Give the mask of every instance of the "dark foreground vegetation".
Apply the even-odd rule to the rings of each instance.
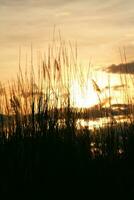
[[[88,68],[85,77],[82,73],[82,69],[77,65],[77,50],[74,57],[71,49],[71,57],[63,41],[57,49],[55,58],[53,49],[49,48],[48,56],[43,58],[40,56],[38,73],[38,77],[35,76],[32,59],[31,60],[31,70],[29,78],[26,71],[24,77],[21,68],[21,63],[19,63],[19,75],[17,75],[17,81],[11,82],[5,90],[4,85],[0,84],[0,178],[0,196],[15,195],[20,199],[21,196],[29,194],[31,200],[35,194],[39,200],[39,194],[44,197],[59,196],[63,199],[73,197],[75,200],[77,196],[82,195],[82,199],[98,198],[102,197],[108,199],[118,197],[119,200],[123,197],[127,199],[134,195],[134,118],[133,102],[129,98],[129,91],[124,86],[124,97],[127,103],[122,105],[117,102],[116,107],[111,103],[110,84],[106,87],[109,92],[109,96],[102,100],[102,90],[93,79],[93,85],[98,97],[98,105],[93,109],[74,109],[70,89],[73,80],[77,80],[81,86],[87,84],[90,77]],[[87,126],[78,128],[76,121],[81,118],[90,119],[93,117],[103,117],[110,118],[110,123],[105,126],[90,131]],[[115,115],[122,115],[128,118],[127,122],[119,123],[115,120]],[[124,82],[122,81],[121,85],[127,85],[127,80],[125,77]],[[105,106],[105,101],[110,105],[107,109]]]
[[[73,193],[75,197],[80,194],[87,195],[89,200],[91,196],[97,197],[98,196],[106,197],[110,196],[117,197],[117,196],[121,197],[125,195],[127,199],[132,195],[134,195],[134,186],[133,182],[134,174],[134,130],[131,126],[127,128],[127,135],[123,136],[122,147],[117,146],[120,144],[118,140],[120,138],[115,133],[115,129],[111,128],[107,134],[100,137],[99,135],[94,136],[87,130],[83,130],[83,133],[79,135],[74,135],[73,129],[55,130],[42,133],[38,132],[34,135],[21,136],[18,132],[8,138],[1,135],[0,142],[0,193],[5,196],[11,194],[20,194],[24,195],[28,194],[33,195],[38,195],[42,194],[44,196],[61,195],[63,191],[65,196]],[[124,149],[121,152],[120,148]]]

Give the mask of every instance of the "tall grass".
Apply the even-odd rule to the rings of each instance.
[[[125,193],[122,190],[123,186],[131,194],[132,185],[132,179],[134,155],[134,119],[133,100],[128,90],[126,77],[120,76],[122,88],[121,89],[127,105],[127,109],[122,111],[117,100],[117,105],[112,105],[112,87],[109,80],[106,88],[101,88],[96,80],[90,75],[91,66],[86,69],[87,73],[83,73],[83,68],[78,62],[77,47],[73,50],[72,45],[67,46],[64,41],[60,41],[60,45],[55,43],[48,48],[48,52],[45,54],[38,53],[38,66],[34,66],[33,57],[33,51],[31,46],[31,65],[23,73],[23,67],[19,58],[19,70],[16,80],[9,82],[6,86],[0,83],[0,164],[0,188],[4,194],[13,191],[31,191],[32,193],[44,191],[46,187],[44,184],[45,180],[47,184],[51,181],[51,189],[54,182],[54,188],[58,186],[58,192],[61,185],[64,186],[66,180],[69,180],[69,184],[63,188],[67,190],[71,184],[79,186],[83,186],[85,180],[88,182],[87,186],[89,191],[95,195],[97,190],[101,194],[104,189],[108,190],[111,196],[116,190],[120,196]],[[74,80],[77,80],[81,88],[87,84],[89,79],[91,80],[95,91],[98,97],[98,104],[93,107],[84,109],[76,107],[72,98],[71,89]],[[97,118],[105,118],[107,123],[103,126],[95,127],[91,130],[88,126],[78,126],[78,120],[89,120],[93,119],[97,121]],[[127,118],[127,122],[117,122],[117,116],[122,114]],[[86,179],[80,182],[82,176]],[[56,177],[52,181],[51,176]],[[104,94],[105,89],[109,92]],[[130,81],[133,82],[132,76]]]
[[[38,53],[38,66],[34,66],[33,57],[33,50],[31,46],[30,74],[27,68],[24,74],[21,64],[21,51],[19,57],[19,70],[16,81],[9,82],[7,88],[0,84],[0,113],[2,114],[0,118],[0,134],[8,140],[14,136],[23,137],[32,137],[43,136],[47,137],[51,135],[60,137],[63,141],[71,143],[78,144],[78,140],[83,145],[90,157],[94,158],[98,157],[108,157],[113,158],[126,156],[128,152],[128,145],[131,137],[133,137],[133,105],[132,98],[129,98],[129,94],[127,86],[122,88],[126,102],[130,107],[125,114],[128,118],[128,123],[117,123],[111,101],[111,93],[110,78],[108,82],[107,90],[110,92],[102,98],[103,92],[96,81],[91,76],[89,72],[91,71],[90,66],[86,69],[87,73],[83,74],[83,69],[78,62],[77,46],[73,49],[71,43],[68,47],[64,41],[60,40],[60,44],[55,42],[48,48],[48,52],[45,54]],[[98,97],[98,104],[95,108],[84,109],[76,108],[73,102],[71,91],[73,80],[77,80],[81,88],[87,83],[90,78],[91,80],[95,91]],[[77,122],[78,119],[87,117],[94,118],[97,112],[101,118],[106,117],[106,121],[110,117],[110,122],[104,127],[95,128],[94,130],[89,130],[88,127],[82,127],[78,131]],[[127,85],[127,78],[120,76],[121,81],[121,85]],[[108,103],[108,107],[104,107],[106,102]]]

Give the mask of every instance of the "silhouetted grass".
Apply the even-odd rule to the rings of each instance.
[[[7,91],[1,83],[0,107],[1,111],[0,120],[0,189],[2,194],[22,192],[28,192],[33,194],[40,193],[46,194],[48,188],[52,191],[55,189],[60,192],[65,190],[66,194],[71,191],[78,194],[83,191],[89,195],[105,195],[107,190],[110,196],[117,194],[121,196],[134,193],[133,181],[134,175],[134,135],[133,112],[133,104],[129,101],[129,109],[127,109],[128,122],[120,123],[116,123],[115,116],[109,96],[109,108],[104,108],[100,98],[101,94],[101,90],[95,81],[93,80],[94,87],[99,99],[99,104],[98,108],[90,109],[78,109],[73,107],[70,95],[70,90],[71,80],[76,77],[81,82],[85,79],[81,75],[81,69],[77,64],[77,54],[69,56],[68,50],[62,41],[60,46],[56,51],[55,58],[53,49],[49,48],[48,57],[41,60],[38,72],[38,77],[35,77],[32,60],[31,63],[31,73],[29,78],[26,72],[24,77],[20,65],[19,68],[19,74],[16,82],[9,84]],[[75,122],[80,118],[91,118],[95,111],[95,116],[106,117],[110,117],[110,123],[104,127],[100,127],[90,131],[87,127],[81,127],[79,130]]]

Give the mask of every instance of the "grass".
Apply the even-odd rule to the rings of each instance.
[[[19,63],[19,73],[15,82],[9,84],[6,90],[2,84],[0,86],[0,143],[0,186],[1,194],[5,194],[19,191],[35,193],[39,193],[44,190],[61,187],[63,190],[70,192],[72,187],[84,188],[89,195],[94,194],[97,190],[99,195],[104,194],[108,191],[110,196],[116,193],[121,196],[134,193],[133,181],[134,173],[134,134],[133,111],[133,106],[132,101],[128,100],[131,109],[127,110],[128,122],[120,123],[116,123],[115,117],[110,98],[110,82],[109,85],[109,108],[104,108],[101,98],[101,90],[96,82],[93,79],[93,85],[98,96],[99,102],[98,108],[88,109],[79,109],[73,107],[73,102],[71,98],[70,89],[72,79],[78,79],[81,85],[85,83],[90,77],[85,78],[81,68],[78,64],[77,59],[77,49],[69,51],[63,41],[57,48],[49,47],[48,55],[40,59],[40,64],[38,68],[38,73],[35,73],[31,55],[31,72],[29,77],[26,71],[24,76],[21,67],[21,63]],[[93,117],[95,111],[100,117],[110,117],[110,123],[105,126],[90,130],[86,127],[77,128],[76,121],[81,118]],[[124,88],[124,93],[129,98]],[[66,185],[64,189],[62,183]],[[79,189],[76,194],[79,194]],[[84,183],[87,181],[87,185]]]

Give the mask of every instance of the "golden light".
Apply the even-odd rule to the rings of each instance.
[[[90,107],[99,103],[99,100],[96,92],[93,87],[91,80],[90,80],[85,84],[81,86],[78,81],[74,80],[76,81],[72,81],[70,92],[71,101],[73,106],[75,107],[82,108],[86,108]]]

